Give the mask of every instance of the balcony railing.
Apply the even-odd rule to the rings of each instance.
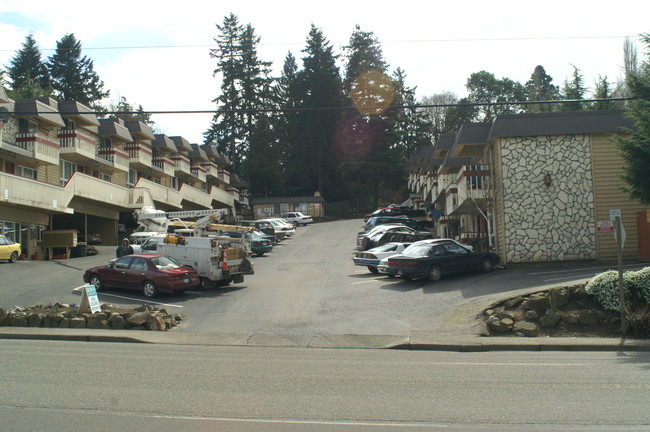
[[[125,148],[129,156],[130,163],[134,164],[138,164],[147,167],[152,167],[152,151],[149,149],[139,144],[128,144]]]
[[[193,175],[201,181],[204,182],[206,181],[206,171],[203,167],[199,166],[191,166],[190,170]]]
[[[162,170],[163,174],[172,178],[175,174],[176,166],[175,162],[171,159],[166,157],[159,156],[152,158],[153,167],[154,166]]]
[[[59,165],[60,145],[52,140],[49,136],[41,132],[29,132],[27,133],[16,133],[16,146],[28,152],[31,157],[41,162],[44,162],[53,165]]]
[[[202,163],[201,166],[206,172],[206,177],[218,178],[219,170],[217,165],[211,162],[206,162],[208,163]]]
[[[72,159],[93,160],[95,157],[97,143],[93,136],[86,132],[80,129],[67,129],[59,131],[58,136],[61,148],[60,152],[63,159],[66,159],[66,155],[71,155]]]
[[[181,174],[192,175],[189,158],[179,153],[174,153],[171,157],[175,164],[175,171]]]
[[[129,159],[128,155],[120,151],[107,147],[97,147],[96,154],[98,159],[106,161],[110,167],[112,167],[114,171],[121,171],[128,172],[129,168]]]
[[[217,187],[218,186],[212,186],[210,189],[210,195],[214,201],[225,204],[230,207],[234,207],[234,196],[226,191]]]

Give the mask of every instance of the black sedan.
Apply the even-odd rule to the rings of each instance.
[[[499,255],[489,252],[475,252],[450,239],[434,239],[420,241],[412,244],[399,255],[388,258],[387,265],[387,273],[394,275],[399,275],[406,280],[424,277],[433,282],[440,280],[444,274],[461,273],[481,271],[490,273],[500,261]]]
[[[121,288],[141,291],[145,297],[155,297],[160,291],[175,292],[183,292],[191,288],[198,287],[201,283],[197,272],[194,268],[183,266],[170,256],[159,254],[145,255],[127,255],[116,260],[107,265],[87,269],[83,277],[84,282],[94,285],[98,292],[105,287]]]

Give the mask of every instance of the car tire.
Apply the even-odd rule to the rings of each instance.
[[[154,282],[150,280],[147,280],[143,282],[142,287],[142,291],[144,296],[148,298],[152,298],[157,296],[158,295],[158,291]]]
[[[430,282],[434,282],[439,281],[442,277],[442,271],[440,266],[435,264],[429,268],[429,269],[427,273],[427,278]]]
[[[491,272],[494,268],[494,264],[492,259],[488,257],[485,257],[482,261],[480,270],[485,273],[487,273]]]
[[[378,269],[376,267],[372,266],[367,266],[368,270],[372,273],[376,274],[378,273]]]
[[[264,254],[264,252],[260,252],[262,253],[256,253],[257,258],[258,257],[262,257]]]
[[[11,255],[9,259],[10,264],[11,263],[15,263],[18,259],[18,254],[15,250]]]
[[[91,274],[89,278],[89,284],[94,286],[96,291],[99,291],[103,289],[103,285],[101,279],[101,277],[97,274]]]

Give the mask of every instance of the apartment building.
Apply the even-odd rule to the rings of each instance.
[[[231,181],[230,161],[211,146],[192,144],[182,137],[154,134],[150,127],[139,121],[124,121],[117,119],[99,119],[90,108],[74,101],[59,102],[49,98],[11,100],[0,86],[0,232],[21,243],[25,256],[45,256],[42,244],[43,230],[78,229],[80,239],[88,238],[89,234],[99,234],[104,245],[117,245],[120,237],[126,234],[120,230],[134,228],[133,212],[145,206],[153,206],[162,210],[186,210],[228,208],[233,219],[240,213],[249,211],[248,184],[237,177],[235,182]]]
[[[645,208],[623,192],[623,160],[613,138],[634,124],[620,111],[588,111],[497,116],[493,122],[466,124],[455,134],[440,136],[437,146],[422,149],[410,159],[409,187],[412,203],[418,207],[430,209],[440,237],[452,237],[480,248],[492,247],[506,263],[583,260],[615,262],[617,258],[616,242],[612,233],[598,228],[609,225],[609,209],[621,210],[626,239],[622,257],[627,261],[639,261],[637,214]]]

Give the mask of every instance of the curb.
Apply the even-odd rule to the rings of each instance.
[[[468,353],[514,351],[564,351],[609,352],[623,351],[650,352],[650,340],[643,339],[613,338],[539,338],[460,336],[420,336],[415,337],[403,335],[338,335],[324,334],[308,335],[265,333],[224,333],[162,332],[119,330],[58,329],[44,332],[42,328],[28,328],[2,327],[0,331],[0,339],[88,342],[140,343],[181,345],[230,346],[341,349],[388,349],[418,351],[438,351]]]

